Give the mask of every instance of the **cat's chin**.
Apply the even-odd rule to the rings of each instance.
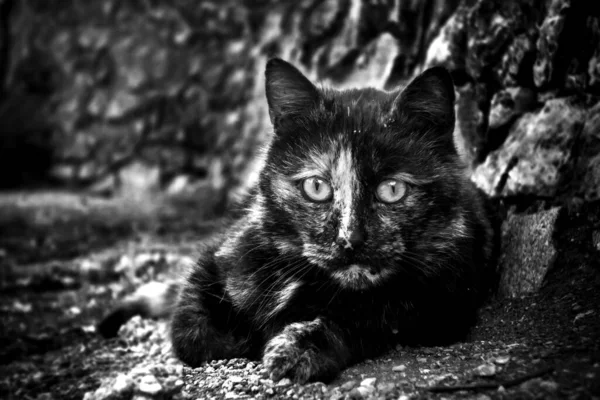
[[[338,269],[332,273],[332,276],[342,287],[354,290],[363,290],[371,288],[378,285],[388,274],[386,270],[381,270],[361,264],[352,264],[346,267]]]

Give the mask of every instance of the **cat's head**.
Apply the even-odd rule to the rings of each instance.
[[[370,89],[339,91],[317,88],[295,67],[279,59],[268,61],[266,72],[266,92],[274,134],[259,183],[266,228],[281,253],[301,254],[312,263],[329,272],[333,278],[346,287],[356,289],[374,287],[396,274],[435,274],[438,260],[432,259],[440,251],[447,251],[454,239],[466,233],[466,224],[459,200],[465,177],[453,140],[454,120],[454,89],[449,73],[443,68],[431,68],[415,79],[402,91],[386,92]]]

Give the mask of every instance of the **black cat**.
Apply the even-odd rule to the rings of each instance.
[[[266,67],[266,91],[274,135],[255,191],[247,211],[218,244],[208,250],[182,285],[172,316],[171,334],[174,350],[180,359],[194,367],[208,360],[237,357],[261,358],[272,379],[288,377],[297,382],[331,379],[349,364],[378,355],[396,344],[446,344],[463,338],[475,320],[476,310],[486,292],[487,277],[493,269],[493,231],[481,198],[466,174],[454,144],[454,88],[447,70],[437,67],[425,71],[401,91],[391,93],[370,89],[339,91],[317,88],[292,65],[273,58]]]

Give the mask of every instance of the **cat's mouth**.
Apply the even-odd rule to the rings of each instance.
[[[344,287],[355,290],[363,290],[378,284],[381,279],[386,275],[385,272],[378,268],[362,264],[351,264],[346,267],[336,269],[332,274],[332,277],[340,283]]]

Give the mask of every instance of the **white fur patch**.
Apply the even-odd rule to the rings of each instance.
[[[351,233],[351,228],[355,218],[354,201],[358,187],[356,172],[351,150],[348,148],[341,148],[331,171],[332,181],[332,185],[335,191],[333,207],[339,210],[340,214],[340,227],[338,236],[346,241],[345,248],[353,248],[348,239]]]
[[[282,200],[291,197],[295,195],[295,189],[293,184],[287,178],[280,174],[276,174],[278,175],[271,180],[271,187],[274,193]]]
[[[464,215],[462,214],[461,214],[452,222],[451,226],[454,230],[454,234],[459,237],[463,237],[468,236],[468,230],[466,220]]]
[[[236,250],[239,246],[239,242],[241,238],[245,233],[247,229],[242,228],[239,230],[232,229],[233,234],[223,243],[215,254],[215,257],[219,257],[218,258],[231,256]]]
[[[334,258],[329,251],[315,244],[305,242],[303,245],[302,255],[313,263],[322,268],[327,268],[327,261],[331,261]]]
[[[284,239],[278,238],[273,239],[273,243],[278,250],[283,254],[290,254],[296,251],[297,247],[292,243]]]
[[[241,239],[251,227],[256,227],[262,223],[264,214],[264,199],[260,194],[248,209],[248,213],[246,217],[236,223],[233,229],[231,229],[232,234],[226,239],[215,254],[215,257],[221,258],[230,256],[235,253],[239,247],[239,243]]]
[[[374,274],[369,267],[356,264],[354,264],[343,270],[336,271],[331,275],[335,279],[344,287],[356,290],[365,289],[377,283],[391,274],[391,270],[384,270]]]
[[[228,277],[225,283],[225,290],[229,295],[234,305],[239,308],[244,308],[248,303],[254,294],[254,286],[244,281],[244,282]]]
[[[394,173],[393,178],[394,178],[401,181],[415,185],[421,185],[425,184],[430,183],[434,180],[432,179],[428,179],[418,178],[411,174],[404,172],[399,172],[395,174]]]
[[[270,315],[272,317],[282,311],[286,306],[294,294],[297,290],[302,284],[301,282],[297,281],[293,281],[286,285],[277,295],[275,303],[275,307],[271,310]]]
[[[315,320],[311,321],[295,322],[288,325],[284,328],[282,332],[276,335],[268,341],[265,347],[263,360],[266,359],[275,357],[282,353],[285,353],[290,347],[295,345],[298,339],[301,335],[317,329],[322,323],[320,319],[316,318]]]

